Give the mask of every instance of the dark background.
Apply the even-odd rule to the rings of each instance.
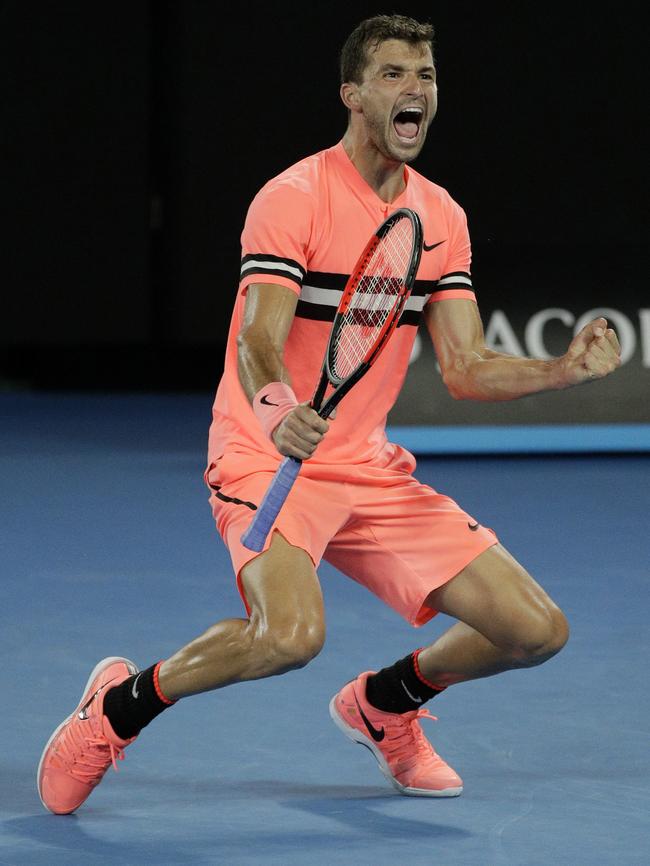
[[[474,278],[483,315],[497,306],[517,314],[545,306],[568,306],[575,290],[587,295],[582,307],[643,305],[647,275],[647,47],[640,6],[625,3],[596,9],[590,4],[441,2],[437,3],[235,4],[227,21],[221,3],[190,1],[106,4],[6,2],[0,6],[0,104],[2,204],[0,355],[0,388],[27,389],[212,390],[221,372],[224,346],[239,270],[239,238],[248,203],[261,184],[295,160],[336,143],[344,132],[345,114],[338,96],[337,54],[344,39],[360,19],[374,13],[398,11],[434,23],[440,94],[439,114],[415,168],[447,188],[467,212],[474,246]]]

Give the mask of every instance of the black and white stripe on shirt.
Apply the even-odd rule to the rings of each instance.
[[[307,271],[296,261],[271,255],[255,254],[242,258],[241,278],[254,274],[282,275],[302,286],[296,311],[296,317],[322,321],[333,321],[339,303],[349,275],[323,272]],[[435,292],[458,289],[472,290],[472,281],[468,272],[451,272],[442,276],[437,281],[417,280],[400,319],[399,325],[418,325],[424,307],[430,296]]]
[[[466,272],[457,271],[448,273],[440,277],[437,283],[436,291],[456,289],[465,289],[472,290],[472,282],[470,274]]]
[[[296,311],[296,316],[313,320],[332,321],[348,279],[348,275],[334,274],[309,271],[305,277]],[[400,319],[399,325],[418,325],[424,307],[430,296],[435,292],[461,288],[472,290],[471,277],[466,273],[455,273],[442,276],[438,281],[417,280]]]
[[[306,273],[305,269],[295,260],[268,254],[258,253],[244,256],[241,261],[240,280],[254,274],[276,274],[287,278],[302,286]]]

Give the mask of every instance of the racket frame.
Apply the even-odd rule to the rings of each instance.
[[[399,208],[391,213],[375,231],[358,260],[345,288],[335,315],[323,361],[320,378],[310,405],[325,420],[341,400],[363,376],[377,359],[397,325],[414,284],[421,257],[423,236],[421,221],[417,213],[409,208]],[[336,376],[332,368],[333,346],[346,312],[354,295],[365,265],[382,238],[398,219],[410,219],[413,229],[412,247],[409,268],[404,276],[398,300],[383,325],[379,336],[371,346],[357,368],[344,379]],[[241,543],[252,551],[261,552],[274,522],[299,473],[303,461],[288,455],[281,462],[248,528],[241,536]],[[329,398],[323,403],[328,384],[335,389]]]
[[[341,400],[368,370],[382,351],[397,326],[405,305],[412,290],[421,259],[423,232],[419,215],[410,208],[399,208],[391,213],[375,231],[359,258],[343,292],[331,329],[324,357],[320,380],[310,404],[322,418],[327,418]],[[402,284],[398,302],[384,323],[379,336],[372,345],[360,364],[353,372],[343,379],[337,377],[332,368],[333,348],[343,320],[353,298],[360,280],[364,275],[364,267],[383,237],[392,227],[395,222],[402,219],[409,219],[413,228],[413,235],[410,265]],[[328,384],[336,389],[325,403],[322,403]]]

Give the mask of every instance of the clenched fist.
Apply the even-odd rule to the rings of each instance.
[[[618,339],[613,329],[609,328],[606,318],[598,318],[587,324],[573,339],[565,355],[560,359],[567,385],[581,384],[586,381],[603,378],[611,373],[621,365],[621,352]]]
[[[284,455],[295,457],[301,460],[306,460],[311,456],[329,428],[328,422],[321,418],[315,410],[307,403],[302,403],[289,412],[275,430],[272,438],[279,452]]]

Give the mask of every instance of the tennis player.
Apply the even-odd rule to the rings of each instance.
[[[333,720],[348,737],[371,748],[388,780],[403,794],[440,797],[459,795],[464,782],[432,748],[421,728],[427,702],[458,683],[539,664],[554,656],[568,640],[567,621],[554,602],[499,542],[496,534],[453,500],[416,480],[414,456],[386,438],[384,422],[401,388],[419,321],[426,322],[447,388],[458,399],[505,400],[576,385],[611,374],[621,364],[618,338],[603,318],[590,322],[573,338],[564,356],[548,361],[507,356],[487,349],[471,277],[469,236],[464,212],[445,190],[409,167],[421,150],[438,106],[431,26],[396,14],[362,20],[342,47],[340,95],[349,117],[345,133],[338,143],[295,164],[266,184],[251,201],[242,234],[241,279],[232,317],[223,374],[214,403],[205,476],[216,526],[230,553],[246,616],[220,622],[169,658],[140,671],[128,658],[106,658],[93,669],[79,704],[48,740],[38,770],[38,789],[44,805],[55,814],[76,810],[145,726],[179,699],[239,682],[280,674],[306,665],[320,650],[325,639],[323,600],[316,570],[322,558],[367,588],[416,628],[442,611],[457,621],[439,639],[376,671],[355,672],[329,704]],[[325,422],[308,405],[319,374],[324,347],[343,286],[369,236],[390,211],[401,206],[415,209],[422,219],[425,243],[415,288],[399,326],[378,362],[340,405],[335,419]],[[247,550],[240,541],[283,455],[306,461],[261,554]]]

